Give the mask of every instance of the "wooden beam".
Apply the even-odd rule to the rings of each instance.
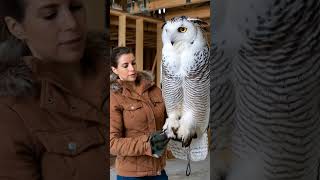
[[[157,26],[157,47],[156,45],[157,49],[157,54],[156,52],[157,56],[156,58],[157,60],[157,64],[156,62],[157,67],[156,70],[157,68],[156,80],[157,86],[160,87],[160,79],[161,73],[160,75],[161,71],[160,73],[161,66],[162,52],[162,41],[161,34],[162,36],[162,31],[161,26],[162,28],[162,23],[158,23]]]
[[[144,31],[144,22],[142,18],[136,20],[136,44],[135,53],[137,69],[138,71],[142,71],[143,69],[143,53]]]
[[[163,23],[163,21],[164,20],[150,17],[144,17],[130,14],[123,11],[116,10],[114,9],[110,9],[110,15],[117,16],[126,15],[127,18],[134,19],[139,19],[141,18],[145,21],[143,22],[158,23],[160,22]]]
[[[195,4],[200,3],[208,2],[211,0],[190,0],[190,4],[189,2],[188,4],[186,0],[154,0],[150,2],[148,6],[148,11],[152,11],[164,8],[170,8],[179,7],[179,6]]]
[[[155,27],[147,26],[145,26],[144,29],[144,31],[152,32],[156,33],[157,31]],[[110,25],[113,26],[119,26],[119,22],[118,20],[110,19]],[[127,23],[126,26],[128,28],[132,29],[136,29],[136,24],[134,23],[135,24],[131,23]]]
[[[118,46],[126,46],[126,15],[122,15],[120,16],[119,17],[119,22],[118,37]]]
[[[169,12],[165,14],[165,19],[168,20],[172,18],[173,17],[177,16],[181,16],[183,14],[185,16],[201,18],[206,18],[210,17],[210,6],[201,6],[201,7],[189,9],[184,10],[180,10]]]

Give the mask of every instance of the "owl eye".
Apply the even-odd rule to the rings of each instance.
[[[187,31],[187,28],[185,27],[179,27],[178,29],[178,33],[179,32],[183,33]]]

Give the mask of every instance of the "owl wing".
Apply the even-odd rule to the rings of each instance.
[[[170,62],[176,61],[176,57],[173,53],[169,54],[165,52],[163,52],[162,61],[162,78],[161,76],[162,84],[162,92],[164,99],[167,112],[169,114],[173,112],[178,110],[180,112],[183,98],[182,84],[182,80],[181,76],[177,75],[174,69],[174,65],[170,65]]]
[[[195,61],[187,75],[182,85],[183,87],[183,101],[184,111],[189,111],[193,112],[193,120],[196,121],[197,131],[197,135],[204,133],[208,126],[209,121],[210,107],[210,81],[209,58],[209,49],[210,48],[206,47],[201,50],[197,51],[193,54]]]

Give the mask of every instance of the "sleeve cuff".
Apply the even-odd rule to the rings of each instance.
[[[143,138],[143,142],[145,143],[145,155],[152,156],[152,151],[151,146],[149,140],[149,135],[145,135]]]

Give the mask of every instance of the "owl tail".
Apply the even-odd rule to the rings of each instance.
[[[208,141],[207,130],[206,132],[194,139],[192,139],[192,141],[190,145],[190,150],[189,147],[188,148],[182,147],[182,143],[178,141],[169,140],[171,141],[168,143],[168,147],[169,149],[172,153],[174,157],[180,159],[184,160],[188,160],[188,154],[191,156],[189,156],[191,161],[201,161],[206,159],[208,152]]]

